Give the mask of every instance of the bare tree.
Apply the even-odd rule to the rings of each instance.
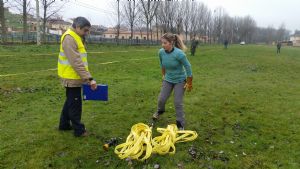
[[[275,39],[275,35],[276,31],[274,27],[273,29],[273,26],[269,26],[267,29],[267,41],[270,45]]]
[[[126,20],[125,18],[125,14],[123,10],[124,10],[124,4],[126,4],[126,2],[125,1],[115,0],[109,3],[111,7],[114,11],[112,14],[114,15],[112,17],[111,15],[111,19],[114,25],[115,23],[115,26],[113,27],[115,35],[115,37],[117,44],[119,44],[119,40],[121,25],[123,23],[121,19],[121,17],[123,17],[125,21]],[[122,3],[120,5],[120,2],[124,2]],[[122,8],[119,6],[123,6]]]
[[[198,31],[197,33],[197,29],[199,29],[199,21],[200,23],[199,18],[200,20],[199,15],[199,10],[203,10],[200,8],[202,8],[202,4],[200,4],[197,2],[193,2],[190,13],[191,16],[190,21],[189,28],[190,38],[192,39],[196,38]]]
[[[254,19],[250,16],[245,16],[247,17],[242,18],[241,22],[240,33],[240,37],[245,41],[249,43],[253,42],[252,41],[252,37],[255,32],[256,28],[256,23]]]
[[[140,37],[142,38],[143,32],[145,27],[144,26],[144,22],[143,15],[138,15],[136,23],[136,27],[137,29],[140,33]],[[136,39],[138,39],[137,37]]]
[[[28,39],[27,34],[27,30],[28,32],[27,25],[27,0],[23,0],[23,41],[26,42],[27,42],[27,37]]]
[[[118,24],[117,22],[117,29],[116,27],[117,31],[117,37],[116,35],[117,45],[119,44],[120,27],[121,23],[120,22],[120,0],[117,0],[117,14],[118,20],[117,18],[118,22],[117,20]]]
[[[255,20],[251,16],[241,17],[232,17],[227,14],[224,8],[220,7],[216,9],[212,12],[204,3],[192,0],[172,1],[159,1],[145,0],[140,2],[139,10],[142,14],[135,18],[136,24],[142,35],[143,25],[145,24],[147,32],[147,38],[149,41],[149,31],[151,35],[152,40],[152,22],[155,22],[156,32],[156,36],[158,37],[160,27],[161,33],[170,32],[179,34],[184,33],[186,42],[188,39],[188,34],[191,39],[196,38],[210,42],[215,42],[220,43],[226,39],[232,43],[243,41],[250,43],[258,40],[256,31],[258,30]],[[133,21],[135,15],[130,15],[130,13],[134,14],[133,5],[136,1],[131,1],[124,3],[123,8],[126,20],[131,30],[133,30],[132,25]],[[285,33],[285,38],[288,33],[280,29],[278,29]],[[144,20],[144,24],[140,22]]]
[[[232,18],[232,27],[233,31],[232,29],[233,34],[232,41],[234,43],[240,42],[241,40],[239,34],[240,28],[240,24],[241,18],[236,16],[237,17]]]
[[[14,0],[10,1],[10,7],[11,9],[15,9],[19,12],[22,13],[23,30],[23,42],[27,42],[28,36],[28,26],[27,21],[28,15],[31,11],[33,8],[31,6],[30,0]]]
[[[214,42],[218,41],[216,42],[220,43],[221,41],[222,30],[223,24],[223,17],[225,14],[226,13],[224,9],[220,7],[221,8],[218,8],[214,10],[213,19],[213,34],[214,38],[213,36]]]
[[[0,16],[1,30],[2,42],[5,43],[7,42],[7,30],[6,26],[5,11],[4,2],[8,2],[6,1],[0,0]]]
[[[278,41],[282,41],[285,40],[285,36],[286,32],[285,24],[283,22],[279,27],[277,31],[277,39]]]
[[[200,2],[197,4],[198,8],[196,16],[197,20],[196,25],[196,32],[195,36],[197,35],[200,40],[205,34],[205,19],[207,18],[205,18],[209,10],[207,6],[203,3]]]
[[[64,6],[68,1],[65,1],[61,4],[57,5],[56,2],[58,1],[54,0],[41,0],[41,4],[43,11],[43,29],[43,42],[47,41],[46,40],[46,30],[47,22],[49,19],[60,11],[61,11]]]
[[[300,30],[295,29],[297,30],[294,31],[294,35],[300,35]]]
[[[141,8],[143,12],[145,21],[146,22],[147,34],[147,40],[149,40],[149,32],[151,23],[153,20],[158,8],[159,3],[155,1],[149,0],[145,1],[140,1],[141,3]]]
[[[176,26],[175,22],[178,18],[177,19],[177,15],[176,11],[178,8],[176,4],[178,4],[178,2],[170,1],[161,1],[163,2],[158,2],[160,3],[158,8],[157,13],[161,26],[162,24],[163,31],[164,33],[169,32],[173,32],[174,34],[176,30]]]
[[[134,30],[134,27],[137,21],[137,18],[139,14],[138,6],[138,2],[137,2],[134,0],[132,1],[123,1],[123,11],[122,9],[123,13],[123,16],[127,24],[128,26],[129,24],[131,35],[131,44],[132,42]]]
[[[192,5],[190,0],[183,0],[181,4],[181,5],[183,9],[183,30],[185,33],[185,37],[186,41],[188,40],[188,36],[190,24],[190,22],[191,14],[190,16],[191,8]]]
[[[226,40],[232,43],[233,41],[233,36],[234,24],[233,24],[234,22],[232,18],[228,15],[227,14],[223,16],[223,23],[222,34],[222,38],[221,38],[223,41]]]
[[[211,25],[213,24],[211,24],[212,22],[211,20],[212,16],[210,8],[205,14],[204,19],[204,33],[205,31],[204,35],[206,36],[205,42],[206,44],[208,39],[210,43],[211,41],[210,42],[211,37],[211,29],[212,29]]]
[[[40,9],[39,4],[39,0],[36,0],[36,18],[37,20],[36,29],[37,27],[36,32],[37,36],[36,37],[37,45],[41,45],[41,41],[40,30],[40,11],[39,13]]]
[[[156,14],[155,17],[155,21],[156,31],[156,35],[158,41],[159,35],[159,23],[158,14]]]
[[[253,41],[257,43],[262,43],[271,44],[276,41],[281,41],[288,40],[291,31],[285,29],[285,27],[283,23],[282,25],[280,25],[278,29],[276,29],[272,26],[268,26],[267,28],[261,27],[257,27],[253,36]]]

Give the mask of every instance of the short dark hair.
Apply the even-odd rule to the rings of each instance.
[[[90,23],[86,18],[82,17],[78,17],[74,19],[72,26],[73,28],[80,27],[80,29],[84,28],[85,27],[91,27],[91,24]]]

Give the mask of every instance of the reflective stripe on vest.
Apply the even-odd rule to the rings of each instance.
[[[59,58],[58,57],[58,62],[63,65],[70,65],[69,61],[67,60],[63,60]],[[83,62],[85,66],[88,66],[88,63],[87,62]]]
[[[58,58],[58,62],[61,64],[66,65],[70,65],[70,64],[67,58],[63,52],[60,52],[60,56]],[[86,57],[87,59],[87,53],[81,53],[80,56],[85,66],[88,66],[88,63]],[[63,56],[63,60],[62,58]]]
[[[81,53],[80,56],[81,58],[86,57],[87,57],[87,53]],[[64,52],[62,52],[58,53],[62,56],[65,56]]]

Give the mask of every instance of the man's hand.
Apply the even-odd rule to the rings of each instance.
[[[91,80],[89,84],[90,84],[92,90],[96,90],[97,88],[97,84],[95,80]]]
[[[189,93],[191,91],[193,87],[192,86],[192,77],[188,77],[185,85],[184,87]]]

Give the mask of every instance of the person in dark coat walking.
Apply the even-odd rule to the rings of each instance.
[[[280,54],[281,50],[281,45],[282,47],[281,42],[278,41],[277,44],[277,54]]]
[[[230,41],[226,40],[224,42],[224,48],[227,49],[228,47],[229,42]]]
[[[196,39],[193,39],[191,45],[191,55],[194,56],[195,56],[196,49],[198,44],[198,41],[194,40]]]

